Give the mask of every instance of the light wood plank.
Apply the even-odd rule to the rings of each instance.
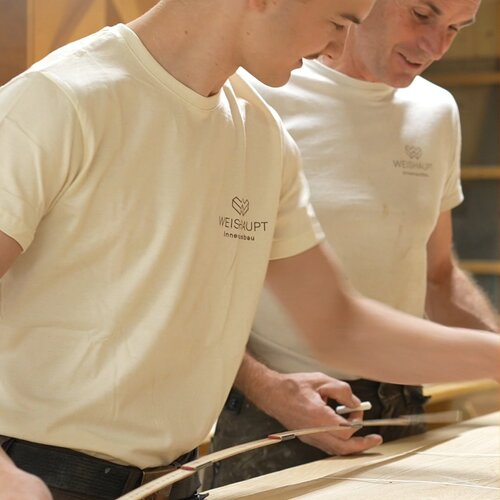
[[[28,10],[27,62],[30,65],[57,48],[61,46],[97,31],[103,27],[121,22],[125,23],[137,17],[153,6],[159,0],[27,0]]]
[[[113,21],[126,23],[138,17],[155,5],[159,0],[130,0],[126,1],[122,0],[108,0],[108,13],[113,12],[116,19],[113,19]],[[111,13],[107,15],[110,17]]]
[[[24,70],[26,65],[26,24],[27,14],[26,5],[23,1],[0,0],[0,86]]]
[[[498,28],[500,16],[498,0],[483,0],[477,16],[476,23],[472,26],[460,32],[444,58],[446,60],[457,60],[487,58],[494,58],[498,57],[499,49],[499,32]]]
[[[31,38],[28,50],[28,64],[32,64],[60,46],[88,35],[98,30],[106,25],[106,15],[107,9],[106,0],[31,0],[30,12],[31,18]]]
[[[500,275],[500,261],[471,260],[461,260],[460,265],[463,269],[474,274],[489,275]]]
[[[461,168],[461,176],[462,180],[500,180],[500,167],[496,166],[474,166],[468,165]]]
[[[424,387],[424,395],[432,397],[432,401],[438,403],[438,402],[447,401],[477,393],[494,389],[499,390],[499,387],[497,383],[491,380],[479,380],[473,381],[459,383],[439,384],[426,384]]]
[[[500,453],[499,412],[456,425],[446,427],[417,436],[382,445],[370,453],[348,457],[334,457],[278,472],[209,491],[211,500],[299,500],[323,500],[335,498],[354,500],[420,500],[424,498],[446,500],[460,498],[466,500],[498,500],[500,493],[499,483]]]
[[[444,87],[471,86],[496,85],[500,83],[500,72],[496,71],[487,71],[485,72],[475,72],[455,73],[453,72],[440,74],[438,73],[428,73],[427,78],[432,82]]]

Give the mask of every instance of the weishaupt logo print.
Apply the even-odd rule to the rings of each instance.
[[[418,177],[430,177],[433,165],[431,162],[427,162],[422,159],[424,153],[421,147],[413,145],[405,145],[404,152],[407,158],[398,160],[393,160],[393,167],[401,171],[402,175],[406,175]]]
[[[223,230],[223,237],[248,241],[254,241],[259,233],[267,232],[269,223],[268,221],[256,220],[251,218],[250,200],[236,196],[231,200],[231,206],[232,210],[231,215],[225,216],[219,216],[219,224]],[[233,217],[235,211],[238,217]]]
[[[237,213],[242,216],[245,216],[249,209],[249,201],[245,199],[241,201],[238,197],[234,197],[232,201],[232,206]]]
[[[405,149],[406,153],[410,159],[415,159],[419,160],[421,158],[422,154],[422,150],[420,147],[407,145],[406,144]]]

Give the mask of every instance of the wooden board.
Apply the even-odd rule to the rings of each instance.
[[[49,53],[65,44],[88,35],[108,25],[113,25],[121,22],[125,23],[137,17],[156,4],[158,0],[0,0],[0,85],[6,82]]]
[[[28,40],[27,44],[28,64],[31,64],[55,49],[71,41],[81,38],[94,32],[107,25],[130,21],[152,7],[159,0],[28,0]]]
[[[423,389],[424,395],[431,397],[434,402],[450,401],[462,397],[485,392],[495,391],[497,396],[499,395],[499,386],[494,380],[483,379],[485,380],[479,380],[467,382],[462,382],[442,384],[426,384]]]
[[[371,452],[358,456],[331,458],[282,471],[210,491],[210,500],[289,500],[293,499],[308,500],[324,500],[332,498],[362,500],[408,500],[435,499],[498,500],[500,496],[499,474],[500,468],[500,413],[497,412],[452,426],[445,427],[429,433],[382,445]]]
[[[445,60],[457,60],[471,58],[494,58],[498,57],[499,47],[499,4],[498,0],[483,0],[477,16],[476,24],[461,31],[449,51],[445,56]]]
[[[24,70],[27,64],[26,55],[26,23],[27,15],[25,2],[20,1],[4,0],[0,0],[0,86]]]

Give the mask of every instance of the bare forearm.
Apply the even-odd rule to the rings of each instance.
[[[417,384],[437,382],[449,382],[483,378],[499,379],[500,346],[498,337],[483,331],[447,327],[406,315],[375,302],[364,298],[357,298],[350,304],[348,312],[344,316],[345,323],[333,327],[339,334],[330,336],[331,340],[318,346],[317,355],[323,360],[342,370],[350,370],[367,378],[405,384]],[[328,337],[325,331],[324,340]]]
[[[272,393],[272,389],[280,378],[280,374],[270,369],[263,364],[259,362],[248,353],[245,354],[234,383],[235,387],[243,393],[246,398],[266,413],[271,414],[272,412],[269,402],[269,398]]]
[[[446,281],[436,282],[428,281],[426,304],[426,315],[433,321],[450,326],[454,326],[498,332],[499,327],[498,320],[498,313],[493,307],[484,293],[464,271],[459,268],[455,267]]]
[[[404,384],[417,384],[433,382],[447,382],[486,378],[499,379],[500,337],[487,332],[446,327],[405,314],[360,296],[353,291],[340,273],[333,256],[324,245],[319,245],[299,255],[270,263],[267,279],[269,285],[304,335],[319,359],[337,369],[373,379]],[[300,275],[300,283],[294,279]]]
[[[21,246],[12,238],[0,230],[0,279],[12,265],[18,256],[21,254],[22,250]]]

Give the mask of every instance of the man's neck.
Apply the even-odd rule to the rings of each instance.
[[[366,74],[363,70],[363,68],[356,64],[356,61],[352,58],[350,58],[348,53],[345,50],[343,56],[337,60],[333,60],[325,56],[321,56],[318,58],[320,62],[328,67],[348,76],[355,79],[365,81],[375,81],[364,75]]]
[[[205,96],[217,94],[229,76],[235,72],[239,65],[237,53],[237,40],[238,30],[236,25],[234,12],[227,13],[228,9],[222,9],[222,2],[198,2],[194,4],[172,0],[166,2],[162,2],[142,16],[128,25],[138,36],[152,55],[163,68],[176,79],[199,94]]]

